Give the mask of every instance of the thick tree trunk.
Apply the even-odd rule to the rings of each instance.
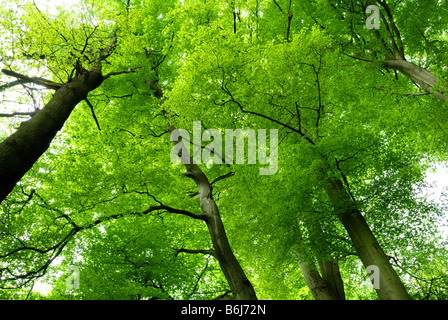
[[[313,263],[303,262],[298,263],[306,283],[312,295],[315,300],[345,300],[345,297],[343,283],[339,271],[337,261],[319,261],[322,277],[316,267]]]
[[[443,101],[446,101],[446,96],[442,93],[438,91],[434,91],[433,89],[437,84],[437,79],[432,73],[425,69],[405,60],[399,59],[393,59],[391,60],[386,60],[382,62],[383,67],[396,70],[403,74],[415,83],[422,87],[426,92],[431,93]]]
[[[203,202],[209,202],[204,206],[210,209],[208,212],[204,212],[206,216],[206,221],[213,244],[216,257],[234,295],[235,299],[240,300],[258,300],[252,285],[246,276],[241,266],[234,255],[228,241],[222,221],[215,203],[211,198],[207,197]]]
[[[327,186],[326,191],[334,207],[339,219],[347,231],[363,264],[366,268],[370,266],[375,266],[378,271],[379,283],[374,283],[375,289],[380,299],[385,300],[406,300],[410,298],[404,286],[379,244],[364,218],[345,189],[341,180],[333,178],[327,180]]]
[[[257,298],[252,285],[246,276],[241,266],[232,252],[218,208],[212,197],[212,188],[206,176],[196,164],[184,164],[187,169],[186,176],[190,177],[196,182],[198,189],[198,197],[205,219],[214,248],[215,255],[234,295],[235,299],[240,300],[256,300]]]
[[[322,276],[322,279],[328,283],[331,290],[335,293],[337,300],[345,300],[345,296],[344,285],[341,276],[339,268],[339,264],[337,260],[330,261],[326,260],[319,260],[319,264]]]
[[[22,123],[17,131],[3,141],[0,145],[0,204],[13,189],[18,182],[48,148],[51,142],[78,103],[87,98],[87,94],[99,86],[103,82],[103,77],[100,72],[92,71],[86,71],[82,77],[73,79],[72,81],[63,85],[55,93],[52,99],[28,121]]]
[[[314,265],[306,262],[301,262],[299,265],[303,276],[308,287],[312,295],[315,300],[338,300],[336,294],[329,285],[328,282],[323,279]]]
[[[306,260],[301,254],[300,249],[296,251],[299,261],[299,265],[308,287],[315,300],[345,300],[344,285],[339,270],[338,260],[329,261],[324,259],[319,260],[320,275],[317,269],[315,263]],[[325,249],[321,252],[322,256],[330,256],[331,245],[328,240],[323,235],[323,228],[320,221],[314,217],[312,213],[305,213],[303,222],[305,223],[307,232],[314,240],[322,245]]]

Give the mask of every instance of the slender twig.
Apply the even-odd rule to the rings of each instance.
[[[230,172],[226,174],[218,177],[213,180],[210,184],[211,185],[212,185],[217,182],[224,179],[235,175],[235,173],[234,172]]]
[[[91,111],[96,124],[99,131],[101,131],[101,129],[97,118],[95,113],[93,105],[91,104],[87,98],[85,100]]]
[[[226,174],[216,178],[210,184],[210,186],[213,186],[213,184],[219,181],[229,177],[234,176],[234,172],[230,172]],[[195,196],[196,196],[200,193],[197,191],[189,194],[189,197],[192,198]]]
[[[210,262],[210,260],[208,256],[206,263],[206,264],[204,268],[199,275],[196,281],[194,286],[191,291],[189,295],[193,295],[197,289],[199,283],[206,271],[209,266]]]
[[[290,35],[291,23],[293,16],[291,9],[292,4],[292,0],[290,0],[288,10],[288,15],[287,13],[288,18],[286,31],[285,40],[287,42],[289,42]]]
[[[398,93],[389,91],[383,88],[377,87],[372,87],[375,89],[387,92],[394,95],[411,96],[421,96],[428,95],[431,93],[429,92],[408,93]]]
[[[356,205],[357,202],[352,192],[347,178],[343,171],[341,169],[339,165],[339,162],[337,158],[335,158],[336,166],[342,177],[347,189],[348,194],[349,194],[352,199],[353,203]]]
[[[28,83],[28,81],[21,79],[17,80],[14,81],[10,82],[9,82],[1,86],[0,87],[0,92],[2,92],[12,87],[23,84]]]
[[[315,143],[308,137],[306,137],[305,133],[298,129],[294,128],[287,124],[260,113],[251,111],[245,110],[239,101],[235,100],[235,99],[229,90],[226,86],[227,85],[223,82],[221,87],[224,92],[230,97],[230,100],[226,101],[218,105],[224,105],[227,103],[232,102],[236,104],[243,113],[246,113],[258,116],[273,122],[291,130],[292,131],[297,133],[303,137],[310,143],[315,146]],[[213,103],[217,104],[216,102]]]
[[[278,1],[274,0],[273,1],[277,7],[278,7],[282,14],[284,14],[284,12],[280,6],[277,2]]]

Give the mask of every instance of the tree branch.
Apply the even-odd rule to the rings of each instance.
[[[174,213],[187,216],[192,218],[205,221],[206,219],[206,215],[202,214],[196,214],[189,211],[178,209],[173,208],[165,205],[161,205],[156,207],[152,207],[143,212],[143,214],[146,214],[152,212],[152,211],[163,210],[167,212]]]
[[[224,179],[235,175],[235,173],[234,172],[230,172],[226,174],[218,177],[213,180],[210,184],[211,185],[212,185],[217,182]]]
[[[117,219],[124,217],[128,215],[142,216],[146,215],[155,211],[164,211],[183,215],[188,216],[192,218],[201,220],[205,220],[205,215],[201,214],[196,214],[189,211],[177,209],[163,205],[151,207],[141,212],[137,212],[121,213],[108,216],[100,218],[89,224],[80,227],[81,230],[90,229],[102,223],[110,220]]]
[[[383,88],[377,87],[372,87],[375,89],[387,92],[394,95],[411,96],[419,96],[428,95],[431,93],[429,92],[410,93],[398,93],[389,91]]]
[[[287,13],[288,18],[286,32],[285,37],[285,41],[289,42],[290,35],[291,23],[293,16],[292,11],[291,13],[292,0],[290,0],[288,10],[288,15]]]
[[[202,249],[204,250],[196,249],[189,249],[181,248],[179,249],[174,249],[176,252],[176,257],[179,253],[200,254],[211,255],[216,258],[216,254],[214,250],[208,249]]]
[[[335,160],[336,166],[342,177],[347,189],[347,191],[351,198],[354,204],[358,203],[357,202],[351,190],[348,180],[346,176],[340,167],[339,164],[340,163],[336,157],[335,156]]]
[[[91,111],[96,124],[99,131],[101,131],[101,129],[97,118],[95,113],[93,105],[91,104],[87,98],[85,100]]]
[[[0,87],[0,92],[2,92],[12,87],[23,84],[28,83],[28,81],[23,80],[19,79],[12,82],[7,83],[1,86]]]
[[[249,111],[244,109],[240,102],[236,101],[231,93],[224,83],[224,80],[221,87],[221,88],[230,98],[230,100],[226,101],[221,104],[217,104],[215,101],[214,104],[219,105],[223,105],[229,102],[232,102],[236,104],[243,113],[246,113],[258,116],[273,122],[293,131],[297,133],[303,137],[309,142],[313,145],[315,145],[315,143],[308,137],[307,137],[303,131],[296,129],[287,124],[260,113],[256,112]]]
[[[277,2],[278,1],[274,0],[273,1],[278,8],[281,12],[283,15],[284,13],[284,12],[280,6]]]
[[[214,183],[215,183],[219,181],[229,177],[234,176],[234,172],[230,172],[217,178],[213,180],[210,184],[211,187]],[[195,192],[191,193],[190,192],[189,197],[191,197],[191,198],[198,195],[200,193],[197,191]]]
[[[209,257],[204,268],[199,275],[195,283],[194,287],[193,287],[189,296],[192,296],[195,292],[197,289],[199,283],[201,279],[205,273],[209,265],[210,261]]]
[[[36,77],[31,77],[24,75],[21,74],[11,70],[2,69],[1,71],[6,75],[9,76],[17,78],[18,80],[13,82],[15,86],[16,85],[26,83],[32,83],[46,87],[48,89],[57,90],[61,88],[62,84],[47,80],[42,78]],[[5,89],[8,88],[7,86]],[[3,86],[0,89],[1,90]]]
[[[396,48],[398,54],[401,59],[405,60],[404,51],[401,35],[395,23],[395,21],[392,14],[390,9],[385,0],[381,1],[379,1],[380,4],[385,10],[390,22],[392,30],[396,37],[396,41],[392,35],[392,39],[395,48]]]
[[[98,53],[98,57],[96,60],[96,69],[101,72],[101,62],[108,58],[112,53],[117,43],[117,30],[113,30],[112,37],[109,43],[105,48],[100,50]]]

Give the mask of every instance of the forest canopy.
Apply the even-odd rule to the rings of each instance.
[[[62,3],[45,0],[0,0],[0,299],[153,300],[271,299],[276,300],[444,300],[448,298],[447,197],[435,187],[444,183],[442,174],[448,157],[448,68],[448,1],[361,0],[81,0]],[[429,176],[436,174],[438,185],[429,182]]]

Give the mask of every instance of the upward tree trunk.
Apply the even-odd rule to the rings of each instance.
[[[315,300],[345,300],[345,296],[343,284],[339,271],[338,262],[336,261],[322,261],[319,262],[321,273],[318,271],[314,263],[306,262],[299,262],[300,269],[307,285],[312,295]]]
[[[230,246],[222,220],[217,206],[212,196],[212,187],[205,173],[200,169],[198,165],[193,163],[193,160],[190,156],[189,159],[183,158],[183,162],[186,169],[185,175],[195,181],[197,186],[198,192],[197,198],[199,199],[202,212],[205,217],[204,221],[207,225],[214,249],[214,255],[218,261],[235,299],[240,300],[258,300],[252,285],[246,276],[241,266],[235,256]],[[170,133],[176,129],[167,121],[168,129]]]
[[[328,258],[321,259],[319,256],[319,264],[320,274],[314,262],[312,262],[301,255],[300,249],[296,251],[298,256],[300,269],[305,279],[307,285],[315,300],[345,300],[345,295],[343,282],[339,270],[338,260],[328,260]],[[321,245],[325,249],[319,252],[324,256],[330,256],[331,244],[323,235],[323,227],[319,219],[315,219],[312,214],[306,213],[303,220],[308,235]]]
[[[21,124],[18,130],[0,144],[0,203],[4,200],[18,182],[48,148],[51,142],[62,127],[78,103],[87,98],[88,93],[101,85],[104,80],[111,76],[126,73],[134,72],[135,67],[126,71],[114,72],[102,75],[102,63],[114,50],[117,40],[116,29],[105,48],[101,49],[91,58],[92,66],[90,70],[85,69],[79,59],[75,63],[77,76],[66,83],[60,84],[43,79],[25,76],[9,70],[1,70],[5,74],[18,78],[15,84],[26,83],[32,83],[56,90],[51,100],[29,120]]]
[[[240,300],[258,300],[252,285],[246,276],[241,266],[235,256],[230,246],[218,208],[211,194],[211,187],[204,174],[202,178],[200,172],[195,172],[189,167],[187,173],[193,173],[192,178],[196,181],[198,188],[205,191],[198,194],[202,210],[206,217],[205,223],[206,222],[212,241],[216,257],[225,276],[234,295],[235,299]]]
[[[185,175],[195,181],[198,190],[197,197],[199,200],[203,215],[206,216],[204,220],[207,225],[214,249],[214,255],[218,261],[235,299],[238,300],[258,300],[255,291],[251,283],[247,278],[240,264],[236,258],[230,246],[224,226],[217,206],[212,196],[212,187],[207,177],[197,164],[194,163],[193,158],[189,155],[182,154],[181,160],[186,169]],[[147,83],[154,93],[154,96],[159,99],[161,105],[166,101],[163,97],[163,92],[156,81],[147,79]],[[164,109],[162,112],[165,118],[170,135],[176,129],[170,122]],[[177,143],[183,143],[182,141]]]
[[[22,123],[17,131],[3,141],[0,145],[0,204],[6,197],[12,191],[16,184],[48,148],[51,142],[78,103],[87,98],[87,94],[96,88],[102,83],[103,79],[101,72],[93,71],[87,71],[79,78],[75,78],[70,82],[63,85],[56,91],[52,99],[28,121]]]
[[[387,258],[385,254],[361,213],[345,189],[341,180],[333,178],[326,180],[327,184],[326,191],[334,207],[339,219],[347,231],[363,264],[366,268],[370,266],[375,266],[378,271],[379,283],[374,283],[378,297],[383,300],[406,300],[410,298],[403,284]]]
[[[199,199],[202,212],[205,217],[205,221],[207,225],[214,249],[214,255],[217,259],[236,300],[258,300],[252,285],[246,276],[241,266],[232,251],[226,233],[218,208],[212,196],[212,188],[207,177],[197,164],[193,164],[193,160],[190,156],[187,164],[184,157],[183,163],[187,170],[185,173],[186,176],[193,179],[196,183],[198,190],[197,198]],[[175,129],[167,120],[169,133],[173,132]]]

